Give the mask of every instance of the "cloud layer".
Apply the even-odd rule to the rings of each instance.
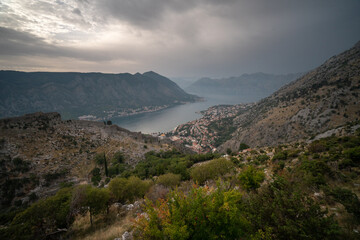
[[[0,68],[31,71],[67,71],[136,72],[152,70],[168,76],[201,77],[201,76],[224,77],[260,71],[274,73],[302,72],[317,66],[329,57],[350,47],[360,39],[360,1],[354,0],[337,1],[333,0],[314,1],[254,0],[241,1],[231,0],[166,0],[55,0],[3,0],[0,4]]]

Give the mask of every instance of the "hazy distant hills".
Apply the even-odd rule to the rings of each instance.
[[[150,72],[133,74],[126,73],[116,74],[92,73],[83,73],[71,72],[67,73],[45,72],[32,72],[0,71],[0,117],[16,116],[37,111],[49,112],[54,111],[60,112],[64,118],[73,118],[81,115],[92,114],[98,116],[104,115],[104,111],[118,111],[131,108],[139,108],[149,106],[155,106],[172,105],[185,102],[191,102],[197,100],[196,96],[188,94],[184,91],[176,84],[167,78],[154,72]]]
[[[360,41],[354,47],[345,52],[331,58],[322,65],[299,79],[285,86],[270,96],[260,101],[246,111],[238,114],[233,121],[233,125],[237,130],[233,133],[232,138],[223,145],[221,149],[231,148],[236,150],[241,142],[254,146],[276,145],[277,144],[308,139],[319,134],[330,135],[337,130],[326,131],[343,126],[351,127],[350,121],[353,124],[359,124],[360,116]]]
[[[262,73],[255,73],[253,74],[244,74],[238,77],[234,77],[218,79],[206,78],[202,78],[198,80],[186,88],[185,87],[186,91],[196,94],[200,96],[217,96],[222,95],[227,97],[231,97],[238,100],[239,103],[253,102],[261,99],[268,96],[281,87],[290,82],[304,75],[300,73],[296,74],[277,75]]]

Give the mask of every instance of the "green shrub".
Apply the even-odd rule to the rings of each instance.
[[[7,229],[6,234],[10,235],[6,239],[44,239],[47,233],[56,231],[59,228],[66,228],[70,226],[74,219],[72,217],[70,213],[71,189],[65,188],[58,191],[55,196],[40,200],[32,205],[24,211],[16,215],[11,224]]]
[[[257,160],[262,163],[263,163],[269,159],[269,156],[265,155],[267,154],[264,154],[257,156],[256,159]]]
[[[103,153],[100,153],[96,154],[94,159],[95,159],[96,164],[101,165],[103,165],[106,159],[105,158],[105,153],[101,152]]]
[[[234,190],[226,191],[220,186],[215,190],[212,191],[206,187],[201,188],[194,186],[187,195],[177,190],[171,193],[168,200],[158,201],[155,206],[151,201],[147,201],[145,210],[148,217],[140,216],[136,223],[135,236],[139,239],[202,239],[242,239],[249,230],[249,223],[243,216],[241,209],[241,194]]]
[[[243,170],[239,175],[238,177],[243,188],[249,191],[250,190],[254,190],[260,187],[260,184],[264,181],[265,177],[265,175],[263,171],[262,170],[258,170],[252,166],[249,166]]]
[[[239,151],[242,151],[246,149],[250,148],[250,146],[244,143],[240,143],[239,147]]]
[[[156,182],[158,184],[168,187],[174,187],[179,185],[181,180],[181,175],[178,174],[169,173],[159,176]]]
[[[332,216],[326,216],[327,211],[321,209],[319,204],[315,203],[312,199],[302,192],[296,183],[288,181],[281,177],[276,177],[273,182],[266,186],[257,194],[253,194],[247,200],[244,207],[248,221],[252,224],[252,228],[256,232],[255,236],[259,236],[259,229],[262,233],[266,232],[274,239],[286,240],[291,239],[341,239],[341,232],[340,228]]]
[[[140,178],[133,176],[127,179],[125,178],[115,178],[110,181],[109,185],[109,189],[115,200],[122,203],[131,202],[138,198],[142,198],[148,190],[152,184],[150,181],[142,180]]]
[[[355,166],[355,163],[350,159],[344,159],[340,161],[338,165],[339,167],[339,169],[344,169],[346,168]]]
[[[286,151],[281,151],[276,153],[275,153],[272,159],[273,161],[278,160],[287,160],[288,154],[288,152]]]
[[[92,176],[91,180],[93,184],[93,185],[97,186],[101,180],[101,178],[100,169],[96,167],[97,168],[94,168],[91,172]]]
[[[307,174],[307,176],[305,176],[305,180],[311,185],[317,185],[317,186],[326,184],[326,181],[325,176],[330,174],[332,173],[331,169],[324,161],[320,160],[306,160],[302,162],[301,167]]]
[[[355,194],[350,190],[338,187],[334,189],[333,189],[329,192],[326,194],[332,196],[338,202],[339,202],[344,205],[345,209],[350,213],[354,214],[355,218],[359,221],[360,221],[360,202],[356,194]]]
[[[209,161],[211,162],[206,163],[193,167],[190,171],[190,175],[192,179],[200,184],[202,184],[207,180],[213,179],[213,180],[229,172],[234,168],[234,164],[230,161],[227,160],[223,158],[218,158],[220,159],[216,159]]]
[[[344,153],[345,156],[350,159],[356,163],[360,163],[360,146],[357,147],[356,147],[349,149],[345,150]]]
[[[315,141],[316,142],[312,142],[308,147],[309,152],[314,153],[318,153],[322,152],[326,150],[326,148],[322,143]]]
[[[116,152],[113,156],[111,161],[114,165],[119,163],[123,163],[125,160],[125,158],[122,152],[118,151],[119,152]]]

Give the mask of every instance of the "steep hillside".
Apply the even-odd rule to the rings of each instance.
[[[153,150],[157,151],[170,149],[168,145],[151,136],[134,133],[114,125],[106,125],[101,122],[95,122],[75,120],[62,121],[59,113],[36,113],[19,117],[0,120],[0,165],[1,173],[0,177],[1,195],[0,208],[14,204],[25,203],[52,193],[58,189],[61,183],[69,183],[90,182],[94,176],[105,176],[103,165],[96,164],[97,155],[106,157],[110,176],[113,172],[118,174],[127,169],[131,169],[133,165],[144,159],[144,153]],[[101,170],[100,174],[94,172],[95,167]]]
[[[296,81],[285,86],[270,96],[262,100],[244,112],[242,112],[233,120],[233,124],[237,129],[233,134],[231,139],[222,145],[221,149],[232,148],[230,149],[237,150],[241,142],[247,143],[251,146],[257,146],[274,145],[309,138],[326,131],[344,125],[348,122],[359,120],[360,112],[360,41],[351,49],[331,58],[322,65]]]
[[[186,93],[172,81],[154,72],[147,72],[143,74],[138,73],[133,75],[128,73],[116,74],[90,73],[75,73],[27,72],[5,71],[0,71],[0,117],[4,117],[17,116],[38,111],[49,112],[55,111],[61,113],[64,118],[74,118],[83,115],[93,115],[97,117],[103,117],[116,116],[128,111],[135,109],[138,111],[148,111],[156,107],[167,107],[176,104],[195,101],[197,97]]]
[[[188,91],[196,94],[200,96],[216,96],[221,95],[234,98],[240,103],[254,102],[268,96],[281,87],[290,82],[299,78],[303,74],[297,74],[277,75],[262,73],[256,73],[252,74],[244,74],[238,77],[235,77],[219,79],[204,78],[200,79],[185,89]]]

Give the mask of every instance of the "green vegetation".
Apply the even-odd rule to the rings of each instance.
[[[181,181],[181,175],[177,174],[170,173],[166,173],[168,174],[160,175],[155,183],[168,187],[175,187],[179,185]]]
[[[200,184],[202,184],[207,180],[213,179],[214,180],[228,173],[233,169],[234,165],[231,161],[221,158],[220,159],[216,159],[209,161],[211,162],[201,164],[201,165],[196,166],[191,169],[190,174],[192,179]]]
[[[138,215],[132,228],[136,239],[347,239],[359,239],[358,228],[360,221],[360,204],[357,185],[360,179],[359,158],[360,135],[343,137],[331,137],[315,141],[309,145],[302,144],[284,145],[276,147],[275,154],[271,159],[266,153],[272,148],[257,149],[232,156],[229,161],[216,154],[186,155],[175,150],[164,152],[148,152],[144,161],[140,162],[134,169],[127,168],[122,153],[114,154],[110,161],[109,178],[104,179],[99,168],[95,168],[91,175],[97,186],[83,185],[61,189],[56,195],[40,200],[27,207],[14,195],[34,180],[8,179],[7,193],[13,196],[12,204],[19,207],[0,214],[1,223],[4,227],[0,229],[0,239],[43,239],[62,228],[70,229],[82,215],[91,229],[111,214],[112,203],[128,204],[145,197],[145,203],[141,210],[147,213]],[[114,166],[125,166],[121,173],[111,172]],[[100,182],[109,183],[107,188],[102,188]],[[69,238],[77,234],[69,232]],[[34,194],[33,201],[38,197]],[[18,164],[24,164],[18,160]]]
[[[71,225],[73,218],[70,214],[71,189],[61,189],[56,195],[39,201],[35,203],[25,210],[19,213],[12,219],[11,223],[8,227],[8,229],[0,229],[0,239],[43,239],[47,234],[55,231],[59,228],[66,228]]]
[[[214,121],[209,124],[208,127],[209,130],[218,134],[214,144],[216,147],[220,145],[225,142],[231,138],[231,134],[236,130],[236,128],[233,123],[234,117],[230,117],[226,118],[223,118],[218,121]]]
[[[249,191],[250,190],[254,190],[260,187],[260,184],[264,181],[265,177],[264,173],[262,170],[258,170],[256,169],[252,166],[249,166],[242,171],[241,171],[238,177],[243,188]]]
[[[109,189],[115,201],[122,203],[131,202],[133,202],[135,199],[144,197],[145,193],[148,191],[152,184],[152,181],[142,180],[137,177],[133,176],[132,175],[129,179],[123,178],[115,178],[110,181],[109,185]]]
[[[239,151],[242,151],[246,149],[250,148],[249,145],[248,145],[244,143],[240,143],[239,147]]]
[[[169,199],[164,201],[159,201],[155,206],[149,200],[146,205],[147,218],[143,216],[138,219],[137,224],[137,229],[135,232],[137,239],[231,239],[237,239],[245,235],[249,228],[249,223],[245,218],[241,210],[242,206],[238,203],[241,201],[241,194],[234,190],[227,191],[221,185],[213,191],[206,187],[201,187],[194,186],[188,194],[176,190],[170,194]]]

